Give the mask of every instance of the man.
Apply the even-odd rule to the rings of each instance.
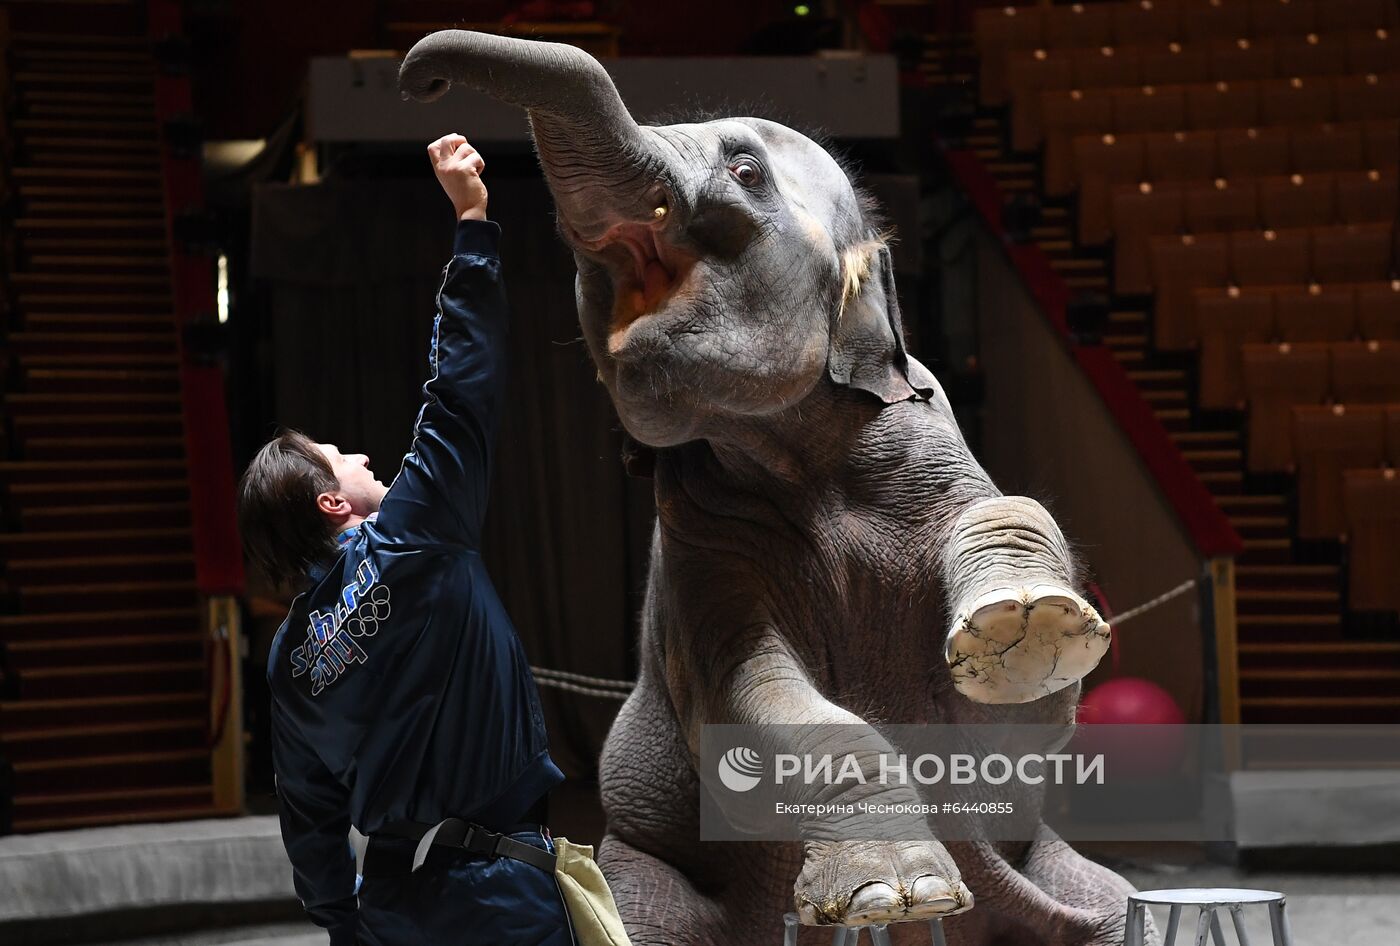
[[[299,895],[312,919],[329,931],[331,944],[452,944],[569,946],[574,940],[553,873],[552,840],[541,824],[546,793],[563,778],[548,754],[538,695],[521,645],[485,570],[479,550],[492,448],[503,399],[503,362],[507,312],[497,250],[499,228],[485,218],[484,161],[461,135],[447,135],[427,148],[437,176],[458,216],[453,260],[444,269],[421,413],[399,475],[387,489],[371,472],[366,458],[288,431],[263,447],[240,483],[240,522],[249,557],[276,579],[304,584],[271,648],[268,672],[273,701],[272,742],[284,838]],[[347,839],[351,824],[369,838],[357,900],[356,862]]]

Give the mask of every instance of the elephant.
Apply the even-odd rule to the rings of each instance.
[[[646,127],[635,122],[599,61],[571,46],[449,29],[419,40],[400,67],[403,97],[432,102],[454,82],[526,109],[560,233],[577,260],[576,299],[583,338],[627,433],[654,451],[655,525],[642,621],[638,680],[607,737],[600,761],[600,789],[609,827],[598,856],[632,941],[641,945],[777,944],[789,909],[810,927],[891,922],[896,943],[927,942],[914,920],[964,913],[946,929],[954,946],[1106,946],[1122,942],[1127,882],[1078,854],[1044,825],[1025,841],[941,841],[922,818],[893,840],[701,841],[697,742],[705,724],[1072,723],[1081,681],[1108,648],[1110,629],[1078,592],[1077,564],[1062,531],[1040,502],[1001,493],[973,458],[935,377],[905,347],[887,239],[875,208],[828,149],[781,123],[746,117]],[[844,803],[918,801],[914,787],[856,783],[834,796]]]

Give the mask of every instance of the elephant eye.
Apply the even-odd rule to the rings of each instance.
[[[762,175],[757,165],[747,160],[742,160],[730,167],[730,172],[743,186],[750,187],[757,185],[762,180]]]

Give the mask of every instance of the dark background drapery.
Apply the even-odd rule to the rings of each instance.
[[[654,512],[649,481],[627,478],[620,462],[621,427],[580,338],[574,304],[572,259],[554,233],[552,204],[541,179],[527,177],[491,179],[490,216],[503,226],[502,256],[511,311],[508,404],[502,423],[484,542],[488,567],[533,664],[608,678],[632,678],[637,617]],[[451,207],[431,178],[418,181],[344,180],[308,187],[259,187],[254,202],[251,270],[262,286],[262,368],[273,380],[265,436],[273,423],[300,428],[314,438],[369,455],[375,473],[388,483],[408,446],[427,371],[427,346],[441,272],[451,252]],[[571,778],[593,778],[600,746],[619,703],[544,688],[542,694],[555,758]]]

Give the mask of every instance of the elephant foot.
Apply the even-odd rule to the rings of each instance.
[[[1003,587],[978,596],[958,617],[947,641],[945,653],[956,690],[976,702],[992,704],[1026,703],[1049,695],[1083,678],[1095,667],[1109,646],[1111,629],[1084,599],[1059,585],[1039,584],[1028,587]]]
[[[858,926],[870,924],[926,919],[960,913],[972,908],[973,896],[961,880],[956,865],[944,847],[934,840],[922,841],[878,841],[814,842],[807,844],[804,863],[793,893],[801,923],[808,925]]]

